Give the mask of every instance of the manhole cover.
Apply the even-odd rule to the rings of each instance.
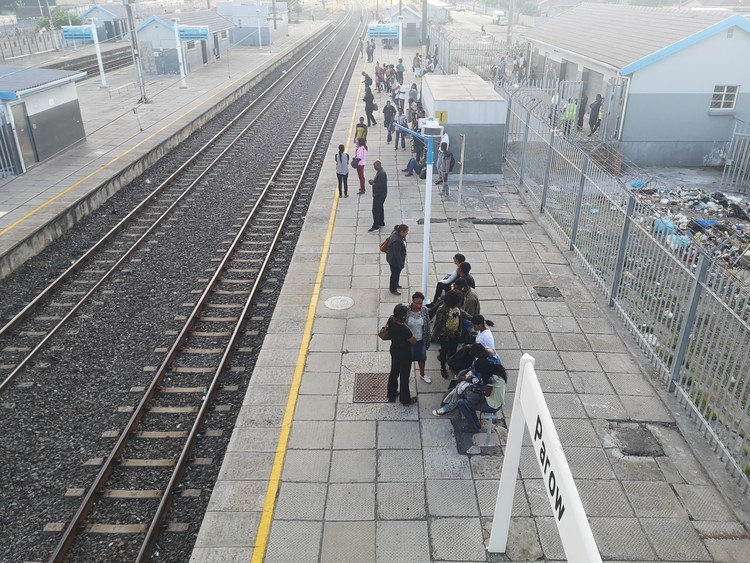
[[[329,309],[336,310],[344,310],[352,307],[355,301],[349,297],[345,296],[334,296],[326,299],[325,304]]]
[[[387,385],[389,373],[359,373],[355,375],[353,403],[370,403],[387,402]]]
[[[664,455],[663,449],[648,428],[643,425],[635,423],[619,423],[610,422],[610,427],[614,438],[620,450],[624,455],[645,457],[659,457]]]
[[[563,297],[563,296],[559,289],[555,287],[535,287],[533,288],[540,297],[545,298],[559,298]]]

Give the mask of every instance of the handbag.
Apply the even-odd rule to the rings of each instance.
[[[378,335],[378,337],[382,340],[386,341],[391,339],[389,332],[387,323],[379,330]]]
[[[377,103],[374,103],[373,106],[373,111],[378,111],[379,108]]]
[[[351,167],[355,169],[357,168],[359,163],[360,159],[356,157],[354,157],[351,161]]]
[[[379,248],[381,252],[387,252],[390,244],[390,237],[389,237],[385,239],[380,243]]]

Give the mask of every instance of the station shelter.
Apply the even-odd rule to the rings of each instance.
[[[501,158],[505,136],[505,128],[507,117],[507,102],[490,84],[474,73],[460,66],[458,74],[446,75],[426,74],[422,81],[422,99],[426,115],[437,118],[450,138],[450,150],[458,161],[460,153],[461,134],[465,135],[466,145],[463,166],[464,174],[498,174],[502,172]]]
[[[86,72],[68,71],[38,68],[26,68],[2,65],[0,69],[0,177],[19,175],[35,164],[45,160],[85,138],[85,132],[75,82],[86,78]]]

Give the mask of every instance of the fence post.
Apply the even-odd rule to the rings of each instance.
[[[688,299],[687,309],[681,329],[673,360],[671,378],[668,389],[670,393],[674,391],[676,386],[679,382],[681,370],[697,314],[697,309],[700,301],[700,297],[702,286],[705,282],[708,270],[709,262],[702,253],[699,256],[694,283]]]
[[[614,270],[613,280],[610,292],[609,307],[613,306],[618,296],[620,282],[624,266],[625,256],[628,240],[632,216],[634,211],[635,201],[634,197],[630,195],[628,200],[620,242]]]
[[[551,167],[554,149],[555,132],[551,130],[550,133],[550,139],[546,163],[544,180],[540,206],[540,212],[542,215],[545,211],[546,200],[548,191],[549,182],[551,171]]]
[[[575,214],[571,232],[569,249],[573,251],[576,244],[581,212],[582,212],[582,205],[583,193],[585,188],[586,176],[588,170],[589,158],[585,155],[582,162],[579,189],[575,209]]]
[[[527,109],[526,112],[526,118],[522,148],[521,159],[520,171],[519,176],[519,184],[523,186],[525,171],[525,167],[527,148],[529,132],[531,111]]]
[[[501,161],[507,161],[508,147],[509,131],[511,119],[512,96],[508,100],[506,120],[504,135],[504,141],[502,149],[502,157]]]

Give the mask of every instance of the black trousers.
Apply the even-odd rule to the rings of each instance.
[[[387,195],[373,195],[372,213],[373,219],[373,227],[378,228],[385,226],[384,215],[384,202],[386,199]]]
[[[389,399],[394,399],[397,395],[401,403],[406,405],[410,404],[411,400],[409,386],[409,380],[412,362],[410,356],[404,359],[395,357],[391,353],[391,368],[388,383],[387,394]]]
[[[344,175],[345,174],[338,174],[337,172],[338,188],[339,196],[348,195],[348,174]],[[343,192],[341,191],[343,186]]]
[[[449,283],[438,282],[436,287],[435,294],[432,301],[433,303],[437,301],[443,293],[447,293],[451,288],[451,284]]]
[[[441,348],[440,353],[438,357],[441,364],[441,368],[445,368],[447,360],[456,353],[458,344],[458,342],[456,338],[439,337],[439,341]]]
[[[403,268],[394,266],[395,265],[390,265],[390,273],[391,271],[390,279],[389,288],[392,293],[398,290],[400,274]]]
[[[367,109],[366,107],[365,111],[367,118],[367,123],[368,127],[371,125],[375,125],[377,124],[375,119],[373,115],[373,108]]]

